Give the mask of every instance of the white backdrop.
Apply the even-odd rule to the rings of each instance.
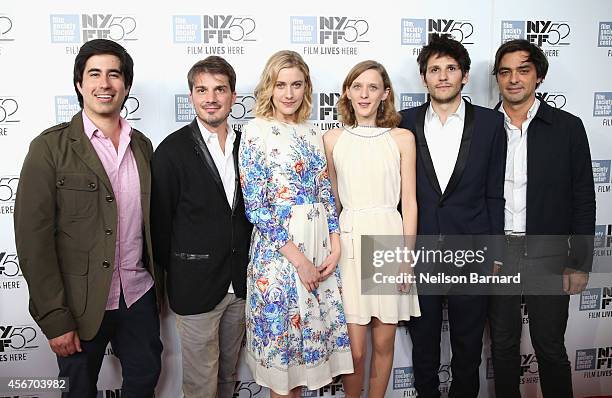
[[[79,108],[72,85],[73,60],[81,44],[89,39],[106,37],[119,41],[135,59],[135,81],[124,114],[133,126],[148,134],[155,145],[194,116],[187,99],[186,71],[198,60],[213,54],[222,55],[236,68],[238,100],[232,111],[232,125],[238,128],[252,117],[253,91],[266,59],[278,49],[292,49],[302,54],[311,68],[316,96],[313,100],[313,120],[324,129],[337,125],[335,105],[344,76],[354,64],[367,58],[384,63],[393,79],[398,109],[418,105],[425,100],[425,92],[419,78],[415,59],[429,32],[450,33],[465,44],[472,58],[471,78],[463,93],[474,103],[492,107],[500,97],[490,73],[493,55],[502,40],[515,37],[526,38],[542,46],[549,56],[550,72],[538,92],[549,102],[581,117],[589,134],[597,194],[597,229],[596,268],[610,264],[612,253],[612,202],[610,169],[612,154],[612,3],[608,0],[575,1],[487,0],[425,2],[381,0],[367,6],[348,1],[268,2],[237,1],[211,4],[182,0],[145,5],[135,2],[110,0],[93,5],[71,0],[44,2],[4,0],[0,6],[0,377],[55,376],[58,368],[46,340],[27,312],[27,287],[19,269],[14,240],[12,217],[18,175],[30,141],[46,127],[69,119]],[[575,397],[612,396],[612,283],[590,285],[583,295],[572,297],[566,343],[572,365]],[[162,398],[180,396],[180,353],[172,313],[163,314],[164,368],[156,394]],[[397,331],[394,367],[387,397],[414,397],[410,341],[403,327]],[[528,336],[528,320],[525,316],[522,342],[523,396],[539,398],[538,368]],[[120,397],[120,367],[109,348],[99,380],[99,397]],[[247,369],[242,365],[235,397],[268,397],[268,392],[254,384]],[[489,341],[486,335],[481,372],[481,397],[493,397]],[[444,333],[444,359],[439,373],[443,390],[448,390],[450,375],[448,335]],[[345,397],[339,382],[318,391],[304,393],[310,397]],[[21,395],[15,393],[10,396],[55,397],[54,393]]]

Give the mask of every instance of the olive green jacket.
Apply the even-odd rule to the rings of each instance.
[[[82,116],[80,111],[69,123],[63,123],[46,130],[32,141],[21,172],[16,198],[14,217],[16,246],[21,268],[28,285],[30,296],[30,313],[49,340],[76,329],[81,339],[88,340],[95,336],[100,326],[106,307],[114,266],[117,223],[117,208],[112,186],[103,166],[84,130]],[[133,129],[130,146],[139,172],[144,229],[143,263],[156,282],[157,297],[160,304],[163,290],[162,275],[153,265],[149,222],[151,185],[150,160],[153,150],[151,142],[142,133]]]

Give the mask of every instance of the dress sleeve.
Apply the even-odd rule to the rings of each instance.
[[[287,205],[272,203],[271,198],[276,195],[276,191],[283,188],[273,186],[274,182],[271,176],[271,170],[266,161],[267,157],[265,141],[265,132],[260,130],[254,123],[250,123],[244,127],[239,150],[239,161],[240,179],[245,205],[247,219],[253,224],[270,244],[273,249],[277,250],[284,246],[289,240],[288,226],[291,215],[291,205]]]

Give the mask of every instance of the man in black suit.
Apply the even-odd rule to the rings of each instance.
[[[522,274],[522,290],[513,294],[496,294],[490,298],[490,319],[496,397],[520,398],[519,384],[520,378],[521,292],[524,296],[529,315],[529,329],[538,364],[541,388],[544,397],[573,398],[571,368],[564,344],[564,338],[568,317],[569,294],[578,294],[585,288],[592,263],[593,239],[595,228],[595,194],[589,146],[585,129],[579,118],[549,105],[535,96],[535,91],[545,77],[548,69],[548,61],[540,48],[526,40],[515,40],[504,43],[497,51],[493,71],[503,99],[496,107],[504,117],[507,136],[507,156],[505,176],[505,219],[506,241],[505,256],[500,274]]]
[[[461,98],[461,90],[468,81],[470,65],[469,54],[462,44],[448,37],[433,36],[428,45],[423,48],[417,59],[422,80],[430,95],[430,101],[419,107],[402,111],[401,127],[409,129],[415,133],[417,146],[417,171],[418,235],[425,236],[466,235],[466,241],[472,241],[471,237],[503,234],[503,180],[505,149],[504,142],[503,118],[496,111],[473,105]],[[452,354],[451,367],[453,378],[449,397],[477,397],[479,389],[479,366],[481,361],[482,339],[487,311],[487,297],[483,295],[466,295],[461,285],[447,287],[446,295],[434,294],[427,291],[427,286],[421,286],[419,301],[422,314],[420,318],[414,318],[407,324],[413,344],[414,385],[420,397],[440,397],[438,371],[440,364],[440,348],[443,300],[447,299]],[[488,256],[486,267],[492,270],[494,256]]]
[[[218,396],[222,398],[232,397],[238,359],[245,328],[246,271],[249,243],[252,227],[246,218],[237,165],[240,132],[229,129],[227,119],[236,97],[235,88],[236,77],[232,66],[221,57],[211,56],[196,63],[188,73],[189,95],[197,116],[190,124],[169,135],[157,148],[152,159],[153,192],[152,197],[152,223],[154,258],[166,271],[169,303],[176,315],[178,332],[181,340],[183,363],[183,393],[186,398]]]

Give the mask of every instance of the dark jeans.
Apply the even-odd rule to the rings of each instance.
[[[487,296],[448,295],[448,306],[449,328],[452,352],[451,366],[452,376],[452,382],[449,394],[451,398],[476,398],[479,390],[479,366],[481,362],[483,332],[487,313]],[[440,397],[438,372],[440,365],[440,348],[442,317],[442,307],[444,296],[436,295],[420,295],[419,300],[422,317],[413,318],[407,323],[413,345],[412,357],[415,381],[414,385],[419,397],[429,398]]]
[[[62,398],[95,398],[97,394],[97,381],[107,345],[110,341],[115,355],[119,358],[121,364],[123,381],[122,386],[122,398],[149,398],[154,396],[154,389],[160,376],[162,344],[160,338],[160,330],[159,317],[156,304],[155,289],[151,289],[128,309],[122,293],[118,310],[106,310],[99,330],[95,337],[90,341],[81,340],[82,352],[74,354],[68,357],[57,357],[59,368],[59,377],[69,377],[69,392],[62,394]]]
[[[537,361],[542,394],[546,398],[573,398],[570,362],[565,349],[564,340],[568,317],[569,296],[556,294],[544,295],[524,295],[529,318],[529,330]],[[519,387],[521,372],[520,340],[522,327],[521,293],[518,294],[496,295],[490,297],[489,318],[491,332],[493,363],[495,375],[495,390],[497,398],[521,398]],[[547,268],[555,262],[560,269],[561,259],[555,257],[531,259],[525,255],[524,244],[519,240],[507,242],[503,268],[503,274],[512,274],[521,271],[523,283],[529,285],[530,267],[536,268],[540,264]],[[552,274],[548,279],[556,284],[561,282]],[[534,288],[528,288],[527,291],[533,292]]]

